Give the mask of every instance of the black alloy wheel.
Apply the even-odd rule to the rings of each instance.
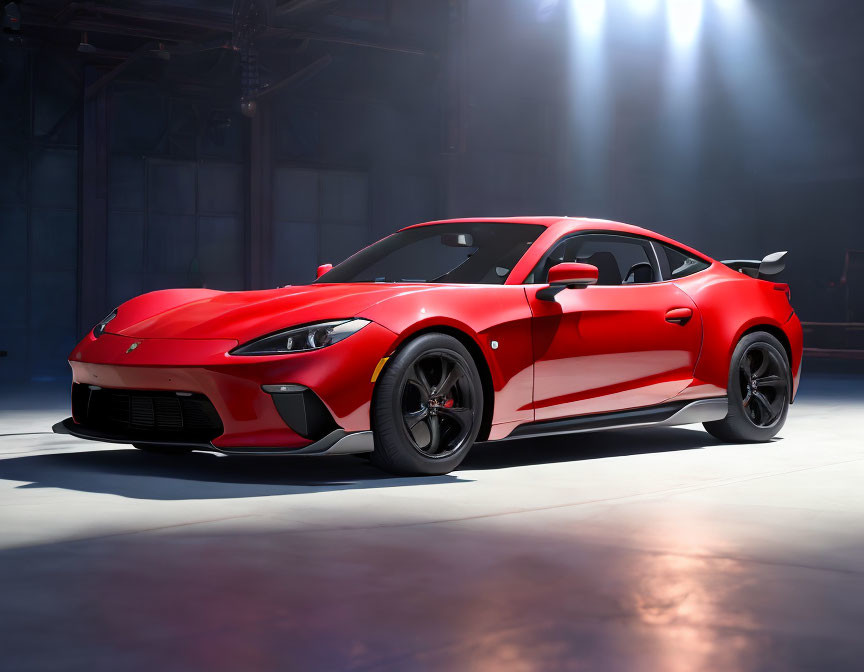
[[[774,348],[763,342],[756,342],[749,346],[739,361],[739,385],[742,399],[741,403],[746,415],[755,426],[761,428],[768,428],[778,421],[786,405],[789,385],[785,364]]]
[[[372,420],[376,447],[371,458],[376,465],[390,472],[402,474],[444,474],[456,468],[465,456],[478,435],[483,415],[483,388],[477,368],[469,352],[457,339],[445,334],[429,333],[410,341],[391,358],[378,380],[373,401]]]
[[[767,441],[776,435],[784,425],[791,400],[792,387],[790,366],[786,352],[781,343],[772,335],[765,332],[753,332],[744,336],[735,348],[731,359],[727,390],[729,409],[726,419],[704,423],[705,429],[714,436],[726,442],[752,442]]]
[[[447,458],[462,448],[474,425],[474,411],[471,405],[472,397],[469,377],[462,363],[447,351],[435,351],[420,357],[414,362],[402,391],[402,418],[413,446],[421,455],[433,459]]]

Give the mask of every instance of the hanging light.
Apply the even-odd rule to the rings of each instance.
[[[88,36],[87,32],[82,32],[81,36],[81,40],[78,46],[77,51],[84,54],[90,54],[95,53],[96,49],[88,40]]]

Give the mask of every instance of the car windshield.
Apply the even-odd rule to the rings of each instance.
[[[400,231],[358,252],[319,278],[316,283],[387,282],[503,284],[516,264],[546,227],[539,225],[485,222],[463,222],[415,227]]]

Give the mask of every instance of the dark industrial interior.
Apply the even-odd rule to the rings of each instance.
[[[864,404],[864,5],[847,0],[3,0],[0,81],[0,480],[0,669],[584,669],[621,670],[857,669],[861,655],[864,540],[860,425]],[[184,458],[149,463],[118,446],[93,447],[47,434],[68,405],[68,354],[83,335],[118,304],[144,292],[176,286],[242,290],[312,282],[319,264],[334,263],[403,226],[442,217],[568,215],[624,221],[663,233],[719,259],[752,258],[787,249],[786,281],[806,335],[803,384],[782,441],[730,448],[684,428],[479,446],[458,473],[430,479],[386,478],[353,457],[283,463]]]
[[[624,2],[610,2],[602,39],[580,33],[566,1],[449,2],[428,0],[311,2],[77,2],[30,0],[20,3],[21,28],[5,31],[0,66],[0,133],[4,303],[0,371],[6,381],[59,379],[66,375],[65,357],[80,335],[120,302],[145,291],[181,286],[245,289],[308,282],[318,263],[337,263],[359,247],[408,224],[446,216],[564,214],[626,221],[676,237],[720,259],[761,257],[777,248],[790,250],[789,278],[802,321],[840,323],[864,320],[861,250],[864,246],[862,171],[862,15],[856,3],[835,0],[830,11],[815,3],[762,0],[734,9],[705,3],[704,32],[693,44],[678,44],[663,31],[663,15],[642,17]],[[854,335],[827,334],[818,345],[828,349],[863,348]]]

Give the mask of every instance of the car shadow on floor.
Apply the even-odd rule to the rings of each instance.
[[[461,466],[461,470],[480,470],[540,464],[577,461],[686,450],[693,450],[722,444],[705,431],[677,428],[638,428],[600,431],[526,439],[519,439],[477,444]]]
[[[330,457],[222,456],[203,452],[175,455],[165,455],[146,453],[130,447],[34,455],[0,460],[0,479],[25,481],[21,488],[54,487],[79,491],[112,494],[135,499],[172,500],[244,498],[296,494],[300,493],[448,483],[464,480],[452,475],[423,478],[399,477],[379,471],[365,460],[352,456]],[[80,442],[69,443],[78,447]]]
[[[473,481],[467,474],[474,471],[697,449],[719,444],[705,432],[674,428],[646,430],[621,430],[480,444],[474,447],[460,469],[450,475],[430,477],[399,477],[384,473],[359,457],[266,457],[222,456],[200,452],[183,455],[162,455],[145,453],[132,448],[116,448],[22,456],[0,460],[0,478],[24,482],[21,488],[53,487],[88,492],[111,494],[135,499],[176,500],[242,498],[357,489],[463,483]],[[68,445],[78,448],[81,442],[71,441]]]

